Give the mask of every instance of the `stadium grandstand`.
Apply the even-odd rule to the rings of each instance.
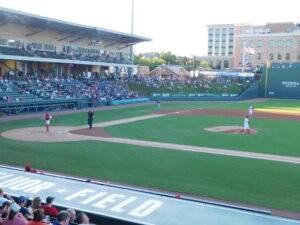
[[[0,7],[0,22],[1,26],[0,45],[0,103],[5,112],[11,113],[21,111],[17,107],[21,105],[23,110],[30,112],[37,110],[49,110],[49,107],[60,109],[71,109],[105,104],[110,100],[139,98],[138,94],[132,92],[124,85],[112,84],[108,81],[120,75],[127,75],[133,70],[133,66],[129,48],[138,43],[151,40],[151,39],[130,34],[89,26],[72,23]]]

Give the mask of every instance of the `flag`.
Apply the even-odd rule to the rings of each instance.
[[[244,48],[244,52],[250,55],[254,55],[255,54],[255,50],[249,46],[245,47]]]

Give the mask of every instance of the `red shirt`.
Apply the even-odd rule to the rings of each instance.
[[[52,215],[56,217],[58,214],[58,210],[54,207],[50,206],[52,207],[45,205],[40,207],[43,209],[44,209],[45,214],[50,215]]]
[[[28,225],[48,225],[48,224],[41,222],[36,221],[32,221],[27,224]]]

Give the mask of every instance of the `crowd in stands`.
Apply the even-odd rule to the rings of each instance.
[[[155,92],[166,91],[176,93],[184,93],[184,91],[199,93],[199,92],[210,93],[216,92],[219,93],[228,93],[228,90],[232,87],[242,90],[249,86],[252,80],[250,78],[230,77],[216,77],[210,78],[202,76],[196,77],[188,77],[190,76],[181,77],[173,75],[163,76],[141,76],[135,75],[131,78],[122,76],[107,75],[94,73],[90,76],[83,75],[78,73],[67,76],[63,74],[59,76],[54,75],[54,73],[33,73],[25,74],[21,72],[16,72],[10,71],[3,74],[0,71],[0,102],[13,102],[67,99],[86,99],[93,102],[107,102],[115,100],[131,99],[143,97],[139,95],[138,91],[133,91],[129,89],[127,82],[142,85],[151,88]]]
[[[94,73],[92,76],[88,77],[81,74],[71,74],[71,76],[55,76],[50,73],[30,74],[18,73],[16,74],[11,71],[0,76],[0,102],[19,102],[29,100],[44,100],[67,99],[77,99],[82,98],[91,101],[108,101],[117,100],[138,98],[140,97],[137,92],[130,91],[126,84],[104,76],[100,76],[98,73]]]
[[[117,53],[109,51],[103,50],[99,51],[99,54],[91,53],[82,53],[76,50],[64,48],[60,53],[55,50],[49,51],[42,50],[38,50],[34,49],[31,43],[28,43],[26,47],[24,46],[8,47],[0,46],[0,54],[11,55],[31,57],[38,57],[47,58],[62,59],[75,60],[95,62],[113,63],[124,64],[129,64],[131,63],[129,59],[127,54],[121,53]]]
[[[143,84],[147,86],[156,89],[159,93],[159,89],[164,88],[171,92],[175,91],[179,91],[185,89],[205,89],[208,94],[211,90],[213,85],[217,85],[218,92],[226,92],[232,85],[236,85],[241,87],[245,86],[246,88],[252,80],[252,78],[228,77],[204,77],[206,76],[190,77],[191,76],[180,77],[175,75],[159,76],[138,76],[136,75],[128,81],[137,84]]]
[[[29,204],[27,196],[20,196],[14,199],[9,195],[4,193],[3,189],[0,188],[0,225],[47,225],[51,224],[56,225],[67,225],[71,224],[76,225],[90,224],[89,218],[84,212],[78,213],[73,209],[69,208],[69,209],[59,211],[53,204],[55,198],[50,196],[46,198],[46,204],[42,204],[42,199],[39,197],[34,197],[30,204]]]

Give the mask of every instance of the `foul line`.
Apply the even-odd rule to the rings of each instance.
[[[259,159],[266,160],[282,162],[297,164],[300,164],[300,158],[298,157],[281,156],[277,155],[258,153],[251,152],[247,152],[232,150],[228,150],[213,148],[204,147],[196,146],[183,145],[168,143],[148,141],[137,140],[133,139],[117,138],[108,138],[96,137],[92,137],[89,139],[102,141],[107,142],[127,144],[141,146],[160,148],[166,149],[170,149],[186,151],[197,152],[212,154],[224,155],[231,156],[247,158]]]

